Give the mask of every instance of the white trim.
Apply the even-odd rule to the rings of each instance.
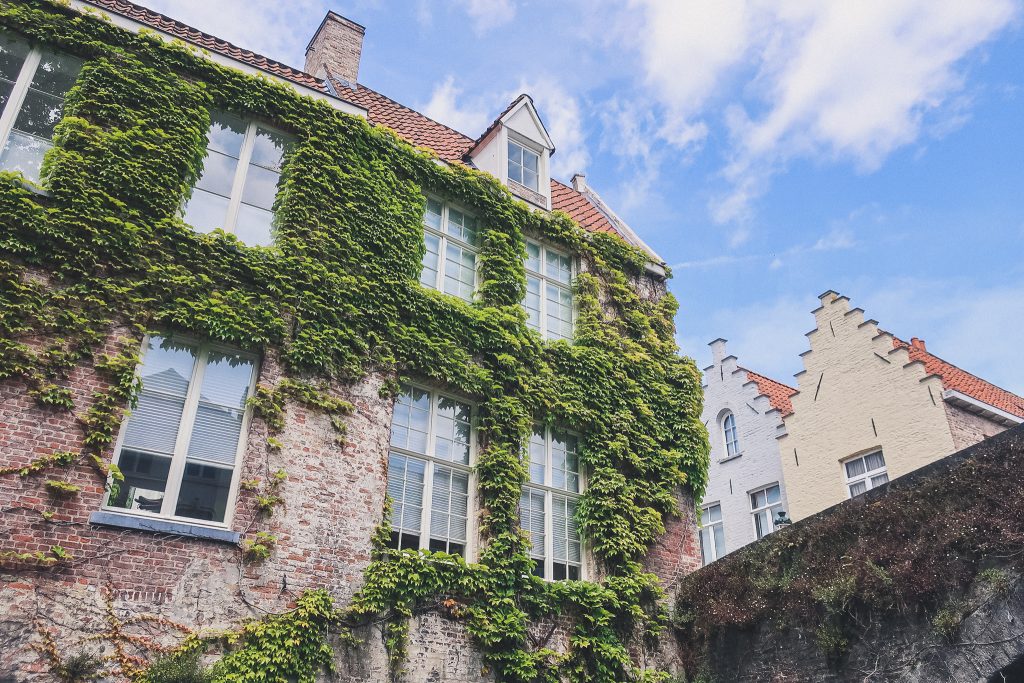
[[[942,396],[945,401],[974,413],[999,422],[1007,426],[1024,423],[1024,418],[1015,415],[958,391],[948,389],[943,391]]]
[[[758,487],[747,492],[748,502],[750,506],[751,516],[751,522],[754,528],[755,538],[761,539],[777,530],[775,523],[775,515],[773,514],[773,508],[783,508],[782,489],[780,482],[775,482],[770,484]],[[759,536],[757,535],[757,514],[768,510],[768,523],[771,528]],[[767,501],[767,491],[773,488],[778,488],[779,492],[779,502],[771,503]],[[765,492],[765,505],[758,507],[754,507],[753,498],[756,494],[761,492]]]
[[[210,351],[217,351],[234,355],[252,361],[252,371],[246,399],[253,395],[259,378],[259,356],[215,342],[202,342],[191,336],[167,334],[164,338],[193,346],[196,352],[190,383],[185,395],[182,415],[168,472],[160,513],[156,513],[108,505],[109,491],[105,493],[101,510],[131,516],[177,521],[219,529],[231,528],[236,506],[240,476],[248,443],[248,434],[252,413],[252,409],[247,400],[243,413],[226,504],[224,522],[217,522],[173,515],[172,499],[176,506],[190,442],[205,370]],[[121,422],[113,451],[112,464],[120,463],[123,444],[131,415],[127,415]],[[151,336],[143,337],[139,363],[136,369],[136,378],[143,368]],[[215,466],[224,469],[223,463]],[[157,454],[163,457],[167,454]]]
[[[861,495],[865,492],[875,487],[873,480],[882,475],[886,475],[886,484],[889,480],[888,473],[883,451],[880,447],[858,455],[850,457],[839,462],[843,470],[843,474],[847,498],[852,498],[855,496],[852,492],[851,487],[856,484],[860,483],[864,483],[865,487],[865,491],[856,495]],[[851,477],[848,473],[846,465],[862,459],[865,469],[862,473]],[[877,453],[882,459],[882,466],[868,471],[866,458]]]
[[[472,212],[464,209],[458,204],[446,201],[436,195],[428,194],[426,199],[438,202],[441,206],[441,221],[440,228],[429,227],[425,221],[427,209],[426,203],[422,223],[425,235],[429,234],[439,239],[437,270],[433,287],[420,281],[421,285],[468,302],[474,301],[481,284],[479,257],[480,257],[480,223],[476,215]],[[471,252],[474,256],[474,272],[473,291],[471,297],[467,299],[457,294],[448,293],[444,291],[447,246],[449,242],[456,246]],[[451,208],[468,218],[472,219],[475,225],[474,231],[477,235],[477,245],[470,244],[448,233],[449,215]]]
[[[70,0],[70,7],[84,14],[99,14],[107,19],[111,24],[135,33],[145,30],[149,34],[158,36],[168,42],[184,42],[194,47],[197,51],[197,55],[216,63],[252,75],[256,75],[287,86],[293,89],[301,95],[325,102],[335,109],[345,113],[366,118],[368,111],[364,108],[339,98],[333,97],[323,92],[281,77],[219,53],[213,52],[146,24],[141,23],[119,14],[111,12],[107,9],[81,0]]]

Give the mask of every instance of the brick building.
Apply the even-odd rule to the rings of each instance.
[[[361,589],[387,496],[392,502],[389,547],[480,561],[489,539],[479,463],[493,448],[506,395],[516,397],[518,378],[499,379],[518,353],[543,371],[585,352],[587,336],[627,335],[627,348],[652,354],[673,344],[663,262],[578,175],[568,185],[549,176],[552,142],[529,95],[518,96],[476,139],[456,132],[358,83],[363,26],[329,12],[310,42],[301,72],[124,0],[58,3],[36,0],[0,7],[2,238],[4,317],[0,382],[0,680],[44,681],[64,655],[94,653],[114,679],[190,633],[204,633],[289,609],[304,591],[323,588],[341,606]],[[602,456],[586,426],[604,422],[584,412],[589,397],[573,395],[557,420],[539,416],[521,448],[526,472],[516,512],[536,578],[600,582],[610,570],[576,522],[599,475],[585,465]],[[434,606],[413,616],[404,680],[490,681],[493,670],[460,621]],[[667,586],[701,564],[691,489],[665,484],[670,497],[637,509],[658,536],[643,564]],[[703,472],[696,398],[678,410],[650,448]],[[322,158],[291,121],[313,119],[305,110],[359,139],[373,157]],[[336,655],[340,681],[384,681],[390,667],[380,636],[368,625],[364,649]],[[572,653],[574,620],[569,614],[542,616],[529,624],[529,647]],[[408,224],[401,204],[367,200],[381,185],[423,203],[414,246],[364,227]],[[295,239],[319,202],[303,179],[330,193],[331,235],[310,232],[320,248]],[[387,128],[440,160],[443,183],[418,182],[435,171],[373,128]],[[300,266],[307,283],[299,298],[274,276],[310,248],[318,255]],[[641,311],[659,324],[634,337],[616,318],[619,310]],[[423,258],[405,273],[379,273],[371,259],[377,253],[398,262],[422,250]],[[672,654],[630,645],[635,667],[670,666]],[[363,186],[353,175],[330,189],[320,169],[330,165],[366,168]],[[375,316],[403,333],[381,360],[364,361],[392,332],[374,331]],[[612,259],[629,251],[628,294],[602,288],[619,276]],[[502,348],[467,347],[450,327],[481,328],[474,339],[502,339]],[[482,190],[477,204],[450,195],[486,186],[487,173],[511,193]],[[198,161],[174,145],[194,129],[205,149]],[[573,220],[560,239],[529,227],[562,220],[553,210]],[[194,186],[151,188],[194,165]],[[333,239],[360,254],[331,271]],[[356,320],[358,333],[341,339],[325,319]],[[577,282],[596,281],[595,308],[585,308]],[[663,363],[682,392],[690,366]],[[217,264],[197,275],[188,271],[197,254]],[[200,130],[180,112],[210,111]],[[439,339],[416,336],[430,314]],[[118,77],[132,68],[147,79],[145,86]],[[376,290],[390,292],[377,310],[367,305]],[[500,230],[511,214],[530,225]],[[632,396],[619,413],[647,408]],[[422,363],[394,352],[421,348]],[[623,360],[601,350],[604,368]],[[380,159],[398,159],[403,169],[383,168]],[[295,371],[319,364],[337,372]],[[148,258],[171,253],[173,264]]]

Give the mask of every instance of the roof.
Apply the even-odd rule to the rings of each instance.
[[[91,4],[104,10],[115,13],[195,45],[303,86],[329,94],[334,90],[341,99],[366,109],[368,120],[373,124],[388,127],[415,146],[428,148],[448,163],[463,163],[475,140],[361,84],[354,88],[334,78],[335,89],[329,88],[326,83],[310,74],[242,48],[162,14],[126,0],[86,0]],[[616,234],[628,241],[587,197],[566,185],[551,178],[552,208],[566,213],[588,231]],[[514,100],[496,120],[500,119],[525,96],[521,95]]]
[[[211,52],[219,54],[303,86],[324,92],[328,92],[323,81],[305,72],[259,54],[242,48],[162,14],[126,0],[86,0],[89,4],[120,15],[185,41],[199,46]]]
[[[924,363],[926,373],[936,375],[940,378],[944,389],[955,391],[1024,419],[1024,398],[1012,393],[974,375],[928,352],[925,345],[921,340],[914,338],[909,343],[893,336],[893,348],[907,348],[911,362],[919,361]]]
[[[748,381],[755,382],[760,394],[768,398],[772,407],[780,412],[783,418],[794,413],[791,400],[792,396],[798,393],[797,389],[791,387],[749,370],[747,370]]]

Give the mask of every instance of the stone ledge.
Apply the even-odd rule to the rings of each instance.
[[[103,511],[98,511],[91,514],[89,520],[90,524],[174,535],[178,536],[236,544],[240,541],[241,533],[227,529],[219,529],[175,521],[148,518]]]

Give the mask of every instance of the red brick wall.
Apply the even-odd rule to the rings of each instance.
[[[666,532],[651,549],[645,561],[647,570],[658,575],[665,590],[671,594],[675,585],[680,578],[700,568],[702,564],[697,523],[694,502],[689,494],[681,492],[676,495],[680,515],[670,517],[665,520]]]

